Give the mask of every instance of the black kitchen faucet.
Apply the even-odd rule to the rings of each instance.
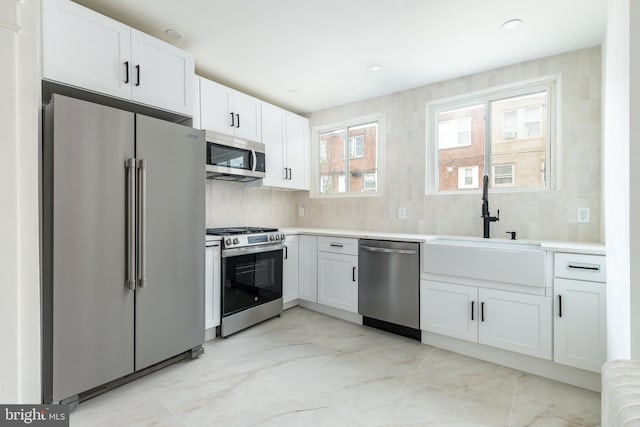
[[[499,208],[497,211],[497,216],[495,217],[490,216],[489,208],[488,195],[488,182],[489,178],[488,175],[484,175],[483,180],[483,188],[482,207],[483,229],[484,234],[483,237],[488,239],[490,236],[490,223],[493,222],[499,221]]]

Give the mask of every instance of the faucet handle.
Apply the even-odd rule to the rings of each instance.
[[[514,231],[507,231],[506,234],[510,234],[511,238],[511,240],[516,240],[516,232]]]

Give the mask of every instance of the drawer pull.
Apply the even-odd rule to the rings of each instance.
[[[471,321],[472,321],[476,320],[474,318],[475,305],[475,301],[471,301]]]
[[[595,264],[586,264],[574,263],[570,263],[566,265],[568,269],[578,270],[585,271],[599,272],[600,270],[600,266]]]
[[[560,318],[562,318],[562,296],[560,295],[558,295],[558,313]]]
[[[330,246],[332,247],[343,248],[344,246],[343,244],[331,243]]]

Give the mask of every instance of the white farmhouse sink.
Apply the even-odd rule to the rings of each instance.
[[[539,243],[504,240],[470,239],[439,239],[425,243],[423,257],[423,269],[425,273],[430,274],[443,275],[537,287],[545,287],[545,254]]]

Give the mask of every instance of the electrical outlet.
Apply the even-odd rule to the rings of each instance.
[[[398,218],[401,219],[406,219],[406,208],[402,207],[398,209]]]
[[[299,207],[299,217],[304,217],[305,213],[305,208],[303,207]]]
[[[577,223],[590,223],[590,209],[588,208],[577,208]]]

